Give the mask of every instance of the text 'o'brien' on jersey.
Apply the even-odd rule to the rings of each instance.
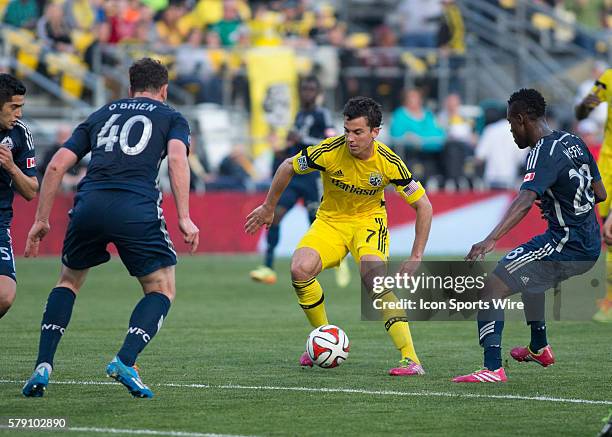
[[[378,141],[374,141],[374,152],[372,157],[366,160],[361,160],[351,155],[346,144],[345,135],[328,138],[317,145],[304,149],[292,158],[294,171],[298,174],[306,174],[317,170],[321,172],[323,183],[323,198],[316,217],[331,220],[348,220],[386,214],[384,203],[384,188],[392,183],[400,195],[409,203],[414,203],[424,195],[425,191],[420,183],[412,179],[411,173],[401,159],[389,147]]]
[[[178,112],[166,104],[156,100],[143,97],[117,100],[100,108],[74,130],[72,137],[62,146],[74,152],[80,160],[91,151],[91,156],[86,175],[79,185],[78,191],[87,191],[105,189],[127,190],[145,195],[155,200],[159,199],[159,192],[156,182],[161,162],[167,155],[167,143],[174,138],[184,143],[188,149],[190,145],[190,130],[186,119]]]
[[[17,120],[12,129],[0,130],[0,145],[7,148],[12,152],[13,160],[17,166],[26,176],[31,177],[36,176],[36,164],[35,151],[33,141],[33,137],[27,125],[22,120]],[[0,167],[0,227],[6,228],[9,227],[13,216],[13,210],[12,206],[14,197],[14,192],[12,178],[4,169]]]
[[[564,131],[556,131],[540,139],[530,152],[526,161],[526,172],[520,189],[534,191],[541,200],[542,212],[548,223],[548,232],[555,242],[554,248],[558,253],[565,254],[577,260],[599,255],[600,249],[600,231],[594,209],[595,199],[592,183],[601,180],[600,173],[592,155],[582,140],[578,137]]]

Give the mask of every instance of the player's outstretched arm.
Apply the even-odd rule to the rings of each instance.
[[[5,146],[0,146],[0,165],[10,176],[12,180],[13,186],[20,195],[29,201],[35,197],[39,187],[37,178],[34,176],[29,176],[23,173],[21,169],[14,163],[12,152]]]
[[[582,120],[589,116],[592,110],[601,103],[600,98],[594,93],[590,93],[577,105],[575,107],[575,115],[578,120]]]
[[[416,211],[415,235],[410,258],[403,264],[400,271],[401,273],[412,274],[416,271],[423,256],[426,245],[430,232],[433,215],[433,208],[426,194],[424,195],[409,205]]]
[[[190,218],[189,209],[189,197],[190,173],[186,146],[181,140],[173,139],[168,142],[168,168],[170,181],[178,216],[179,228],[184,238],[184,242],[190,245],[190,253],[194,253],[198,246],[199,242],[199,230]]]
[[[254,234],[263,226],[269,227],[273,221],[274,211],[281,195],[295,174],[293,166],[292,158],[288,158],[280,165],[275,174],[264,203],[251,212],[247,217],[245,225],[245,231],[249,234]]]
[[[612,245],[612,214],[610,214],[606,219],[603,225],[603,234],[604,240],[607,245]]]
[[[537,194],[533,191],[529,190],[521,190],[519,194],[514,200],[502,218],[500,222],[485,239],[478,243],[474,244],[465,259],[473,261],[483,258],[485,254],[493,250],[497,241],[506,234],[527,215],[537,198]]]
[[[607,197],[607,192],[603,183],[602,180],[600,180],[592,182],[592,187],[594,192],[595,198],[595,203],[599,203],[605,201]]]
[[[65,173],[78,162],[78,158],[76,154],[67,148],[60,148],[54,155],[46,169],[41,186],[40,194],[34,222],[30,230],[26,242],[25,257],[35,257],[38,255],[39,243],[50,230],[49,217],[56,195],[62,180]]]

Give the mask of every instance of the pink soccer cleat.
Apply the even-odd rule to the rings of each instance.
[[[309,356],[307,352],[304,352],[301,356],[299,360],[300,364],[300,366],[305,367],[313,367],[313,363]]]
[[[389,375],[394,376],[409,376],[422,375],[426,373],[421,365],[414,362],[408,358],[403,358],[400,362],[398,367],[393,368],[389,370]]]
[[[511,350],[510,354],[516,361],[523,362],[533,361],[539,364],[543,367],[547,367],[555,363],[555,358],[552,350],[549,344],[536,353],[532,352],[529,347],[516,347]]]
[[[503,366],[498,369],[493,371],[486,369],[482,369],[467,375],[458,376],[452,379],[453,382],[460,383],[498,383],[508,381]]]

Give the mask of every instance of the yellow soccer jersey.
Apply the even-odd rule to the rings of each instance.
[[[603,73],[595,83],[591,91],[593,93],[597,95],[602,102],[608,102],[608,112],[604,135],[604,139],[600,153],[607,154],[612,154],[612,69],[608,69]]]
[[[386,215],[384,204],[384,188],[391,183],[396,187],[396,191],[402,195],[408,203],[414,203],[424,195],[425,191],[420,183],[413,180],[410,172],[404,163],[391,149],[381,142],[374,141],[374,155],[367,160],[360,160],[351,155],[346,144],[345,135],[328,138],[318,145],[309,147],[293,157],[293,168],[297,174],[305,174],[317,170],[322,173],[323,189],[323,198],[316,217],[332,220],[352,220],[374,216]]]

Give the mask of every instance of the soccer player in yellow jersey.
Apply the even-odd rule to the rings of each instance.
[[[590,93],[576,106],[575,111],[576,118],[579,120],[586,118],[591,112],[595,108],[602,102],[608,102],[608,112],[604,134],[604,138],[597,163],[601,174],[602,180],[607,191],[612,193],[612,69],[607,69],[596,81]],[[607,254],[606,258],[607,270],[607,290],[606,297],[598,302],[599,309],[593,317],[594,321],[605,322],[612,322],[612,245],[607,241]],[[604,222],[609,214],[612,196],[608,196],[608,199],[598,204],[600,214]]]
[[[368,97],[356,97],[349,100],[344,107],[344,135],[329,138],[284,161],[276,172],[265,202],[248,215],[245,229],[251,235],[263,226],[271,225],[278,199],[294,175],[321,171],[323,183],[323,200],[318,210],[316,219],[302,239],[293,255],[291,266],[292,283],[298,297],[298,301],[313,328],[329,323],[325,310],[323,290],[316,277],[323,270],[337,265],[349,252],[360,265],[362,277],[367,284],[369,272],[383,268],[388,258],[388,236],[386,212],[384,204],[384,188],[389,184],[395,185],[397,192],[416,210],[416,233],[410,258],[401,267],[402,272],[411,273],[422,257],[431,227],[432,207],[420,183],[412,179],[411,174],[400,158],[384,144],[376,140],[380,132],[382,113],[378,103]],[[424,371],[414,348],[407,320],[405,315],[386,318],[385,326],[394,344],[401,354],[400,365],[388,372],[395,376],[422,375]],[[300,359],[301,366],[313,366],[305,352]]]

